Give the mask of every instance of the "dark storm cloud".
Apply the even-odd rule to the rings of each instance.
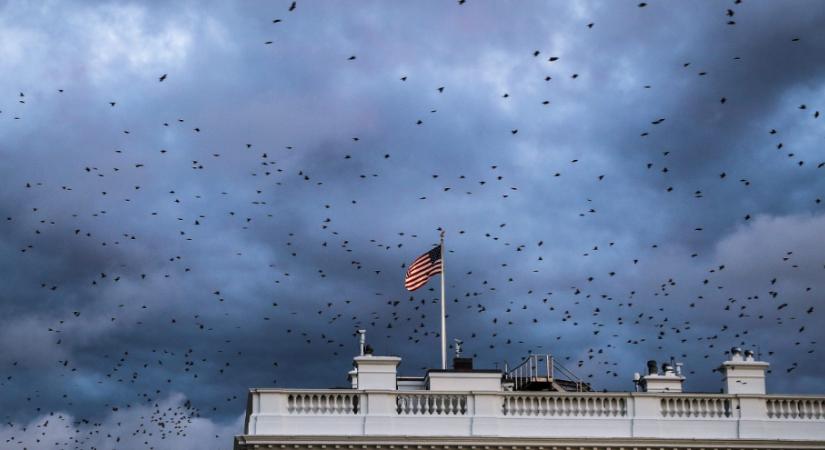
[[[245,6],[222,3],[6,3],[0,16],[0,129],[3,292],[0,296],[0,383],[6,422],[33,423],[51,411],[111,423],[153,401],[182,406],[188,398],[216,433],[224,433],[244,410],[245,389],[252,386],[344,387],[358,327],[366,328],[376,351],[403,356],[404,374],[437,364],[438,292],[426,289],[410,295],[402,287],[403,264],[437,243],[437,227],[446,227],[449,330],[484,367],[511,363],[528,351],[551,352],[598,388],[628,389],[631,376],[648,358],[684,360],[692,390],[715,391],[721,386],[714,370],[732,344],[757,347],[774,368],[769,388],[789,392],[822,392],[817,297],[823,289],[822,207],[822,117],[823,37],[817,31],[825,10],[818,2],[747,2],[736,9],[736,26],[725,25],[724,5],[707,2],[688,9],[665,3],[571,3],[361,4],[357,6],[310,3]]]

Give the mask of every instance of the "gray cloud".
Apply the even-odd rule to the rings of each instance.
[[[402,288],[403,265],[437,242],[437,227],[448,229],[449,334],[462,337],[481,366],[499,366],[531,351],[552,352],[598,388],[630,389],[630,377],[649,358],[684,360],[691,390],[716,391],[721,385],[714,370],[732,344],[757,347],[774,368],[768,387],[779,392],[822,392],[818,318],[823,281],[821,153],[822,65],[817,58],[825,43],[817,32],[825,10],[816,2],[748,2],[736,8],[736,26],[725,25],[724,7],[708,1],[690,9],[654,2],[642,9],[629,2],[499,4],[471,0],[462,6],[444,3],[331,5],[302,3],[290,14],[286,3],[257,6],[222,3],[5,3],[0,20],[0,148],[1,265],[7,285],[0,295],[0,399],[9,407],[3,421],[35,426],[53,412],[111,425],[136,398],[189,400],[204,419],[229,426],[244,409],[245,389],[252,386],[341,387],[355,347],[354,329],[365,326],[376,351],[404,356],[402,371],[409,374],[438,363],[438,293],[426,288],[411,295]],[[37,433],[14,434],[29,444]],[[52,442],[68,436],[49,428]]]

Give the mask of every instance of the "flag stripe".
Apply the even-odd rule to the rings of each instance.
[[[416,258],[409,267],[406,273],[405,280],[405,288],[410,291],[418,289],[426,284],[430,277],[441,273],[442,269],[441,252],[441,246],[439,245],[428,252]]]

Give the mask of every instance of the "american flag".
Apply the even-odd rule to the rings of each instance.
[[[440,244],[428,252],[415,259],[406,272],[405,281],[405,288],[409,291],[413,291],[425,285],[431,276],[442,273],[442,248]]]

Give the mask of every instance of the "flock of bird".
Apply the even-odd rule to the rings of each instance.
[[[200,417],[233,418],[244,411],[245,390],[254,385],[301,386],[301,379],[340,386],[355,347],[354,330],[367,328],[370,343],[379,353],[438,347],[438,291],[434,282],[411,295],[402,290],[404,267],[436,242],[442,223],[410,223],[406,229],[388,230],[371,204],[377,193],[399,191],[393,214],[417,216],[429,208],[489,208],[495,226],[451,220],[457,227],[446,231],[449,328],[472,355],[491,365],[490,355],[514,355],[514,349],[554,353],[596,388],[628,377],[619,355],[639,346],[687,361],[688,375],[711,372],[729,346],[762,342],[761,356],[768,360],[783,348],[796,348],[795,361],[772,372],[787,375],[816,359],[817,285],[804,286],[799,292],[783,284],[797,272],[812,271],[825,280],[825,258],[814,268],[797,262],[802,249],[790,246],[768,264],[772,273],[762,287],[744,286],[744,297],[726,290],[727,272],[750,270],[707,259],[699,249],[677,257],[687,273],[670,273],[658,264],[684,249],[660,241],[636,246],[624,238],[603,234],[567,261],[555,261],[560,239],[549,232],[530,232],[493,211],[518,211],[527,216],[536,205],[535,192],[508,157],[443,164],[434,158],[423,172],[406,156],[371,141],[375,132],[352,130],[346,138],[319,144],[336,150],[312,154],[297,143],[256,142],[231,135],[236,144],[219,150],[211,141],[223,131],[172,112],[152,127],[125,124],[114,130],[116,146],[95,149],[92,157],[65,167],[8,167],[29,180],[5,188],[21,199],[22,207],[7,207],[2,222],[7,265],[35,270],[36,284],[17,286],[47,309],[39,309],[51,347],[69,347],[48,368],[28,367],[25,358],[0,361],[0,398],[5,406],[4,448],[36,448],[60,427],[56,448],[87,448],[103,441],[108,448],[154,448],[154,438],[172,441],[187,436],[189,425]],[[733,164],[712,174],[718,184],[688,189],[668,177],[686,160],[658,147],[634,169],[598,166],[584,154],[544,173],[561,190],[603,190],[601,199],[589,198],[562,212],[584,222],[620,199],[605,186],[624,169],[654,185],[668,201],[689,206],[702,220],[702,202],[723,189],[747,190],[770,181],[756,173],[742,176]],[[37,115],[37,109],[72,95],[72,86],[53,86],[46,94],[19,92],[0,103],[0,125],[6,133]],[[565,66],[565,56],[530,47],[514,58],[545,68],[539,84],[580,83],[585,73]],[[822,177],[825,162],[809,162],[784,147],[782,126],[764,123],[764,145],[780,152],[769,164],[807,171],[805,177]],[[445,82],[415,95],[434,100],[398,134],[425,133],[438,117],[455,112],[438,99],[451,95],[451,86]],[[507,124],[486,131],[516,146],[529,134],[524,127]],[[741,226],[751,225],[762,207],[752,202],[727,208]],[[675,119],[656,115],[639,130],[639,147]],[[267,18],[272,36],[305,6],[291,1],[279,17]],[[799,122],[821,120],[815,101],[795,106]],[[720,26],[735,26],[742,0],[720,9]],[[713,77],[715,72],[686,61],[679,67],[697,81]],[[177,74],[170,69],[151,74],[155,90],[167,89]],[[149,411],[136,426],[119,424],[117,415],[140,408]],[[554,270],[575,274],[574,285],[546,285]],[[543,108],[561,108],[549,91],[527,101]],[[405,89],[425,74],[401,72],[391,81]],[[160,147],[148,149],[138,139],[160,134],[171,137]],[[786,337],[787,343],[758,337],[753,323]],[[113,114],[128,106],[114,91],[105,106]],[[801,199],[812,214],[821,214],[821,197]],[[78,383],[80,377],[108,396],[87,395]],[[481,92],[503,102],[513,102],[514,92]],[[172,407],[163,399],[182,391],[189,399]],[[581,33],[598,33],[601,23],[583,20]],[[702,233],[714,225],[686,224],[683,233]],[[419,367],[404,366],[410,372],[436,362],[409,354]],[[340,65],[360,64],[359,53],[342,55]],[[84,320],[105,331],[88,340]],[[264,36],[254,45],[276,48],[279,39]],[[17,299],[3,296],[4,311],[26,311],[11,306]],[[726,108],[736,99],[721,93],[716,106]],[[788,36],[782,46],[797,46],[806,36]],[[640,282],[639,273],[661,278],[652,286]],[[460,0],[452,8],[477,8],[484,4]],[[215,436],[214,446],[225,447],[232,436]],[[260,246],[272,244],[274,256],[261,257]],[[104,417],[115,417],[115,429],[102,429]],[[235,265],[238,271],[219,275],[212,270]],[[644,15],[653,5],[644,2],[632,5]],[[70,262],[71,267],[53,267],[52,258]],[[228,248],[237,236],[243,236],[241,248]],[[742,57],[733,54],[724,65],[741,63]],[[398,186],[398,180],[417,180],[414,186]],[[471,261],[469,255],[496,255]],[[260,48],[241,49],[257,56]],[[40,370],[52,375],[37,381]],[[69,175],[49,177],[57,169]],[[253,285],[246,292],[235,283]],[[2,342],[4,347],[26,343]]]

